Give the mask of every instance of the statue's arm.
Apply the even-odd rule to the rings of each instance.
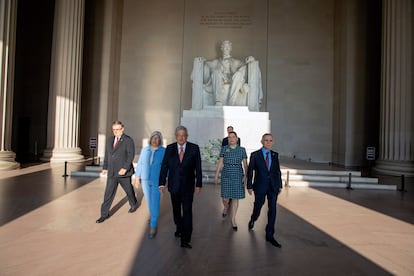
[[[211,82],[211,68],[208,61],[207,60],[204,64],[203,73],[203,82],[206,83]]]

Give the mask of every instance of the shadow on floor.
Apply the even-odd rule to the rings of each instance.
[[[5,224],[27,213],[48,203],[93,181],[96,178],[84,177],[73,178],[67,177],[62,177],[62,172],[58,170],[48,169],[42,171],[11,177],[0,179],[0,226]]]
[[[277,238],[283,247],[279,249],[272,246],[265,241],[266,207],[262,211],[262,215],[256,223],[253,231],[249,231],[247,226],[252,206],[251,200],[246,199],[240,204],[237,217],[239,229],[236,233],[231,229],[229,219],[221,219],[221,208],[218,190],[220,186],[206,185],[203,189],[203,195],[195,199],[193,207],[194,219],[194,230],[192,240],[193,249],[184,249],[180,247],[180,240],[174,237],[175,228],[172,219],[171,206],[169,196],[162,199],[158,233],[155,239],[149,239],[146,235],[141,242],[130,271],[129,275],[225,275],[376,275],[392,275],[385,270],[281,206],[278,206]]]

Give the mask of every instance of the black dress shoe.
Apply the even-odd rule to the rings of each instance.
[[[181,246],[182,248],[186,248],[191,249],[192,247],[189,243],[185,242],[181,242]]]
[[[282,247],[280,243],[278,243],[273,237],[271,238],[266,238],[266,241],[269,242],[274,246],[280,248]]]
[[[175,230],[174,236],[177,237],[181,237],[181,232],[177,230],[176,232]]]
[[[128,212],[128,213],[132,213],[136,211],[138,207],[136,204],[135,206],[131,207]]]
[[[248,229],[251,230],[253,229],[254,225],[254,221],[252,220],[250,220],[248,224]]]
[[[98,220],[97,218],[96,223],[100,223],[104,222],[108,217],[109,219],[109,215],[105,216],[101,216]]]

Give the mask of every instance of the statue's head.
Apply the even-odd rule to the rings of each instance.
[[[229,55],[232,49],[232,43],[230,41],[226,40],[222,42],[221,49],[224,55]]]

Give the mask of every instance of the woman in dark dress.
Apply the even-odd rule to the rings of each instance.
[[[227,216],[227,212],[231,198],[231,205],[230,214],[233,230],[237,231],[238,230],[235,218],[237,212],[239,200],[245,198],[245,189],[247,181],[246,171],[247,173],[247,155],[245,149],[237,144],[238,138],[236,132],[229,132],[228,138],[229,144],[222,147],[219,160],[216,171],[215,178],[215,184],[218,184],[218,177],[221,170],[221,195],[224,208],[222,215],[223,217]]]

